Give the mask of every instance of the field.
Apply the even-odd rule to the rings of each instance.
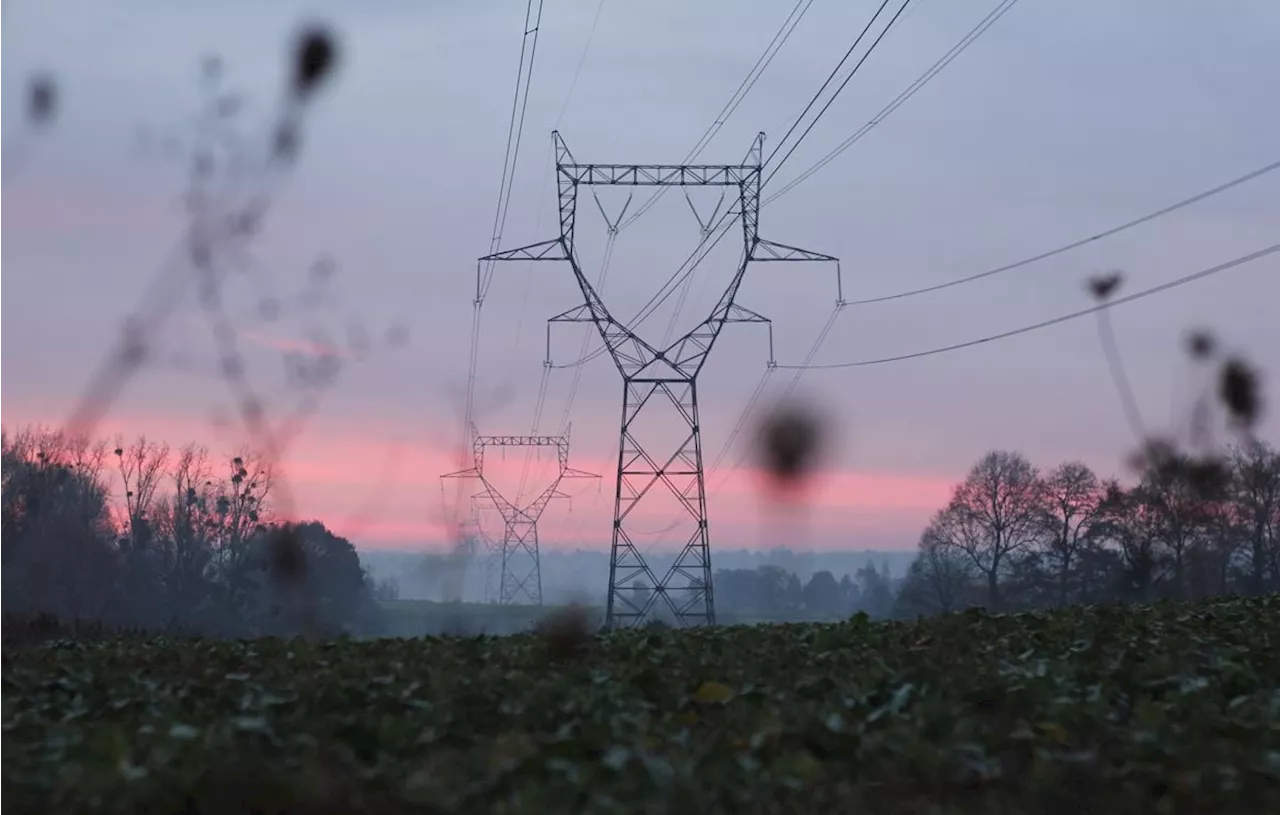
[[[235,812],[431,812],[879,812],[912,813],[981,812],[1280,812],[1280,597],[1129,609],[1097,608],[1010,617],[967,613],[913,623],[848,622],[592,636],[574,628],[504,638],[392,639],[321,644],[277,641],[228,642],[125,639],[4,648],[3,802],[14,812]]]
[[[395,600],[381,602],[384,632],[392,636],[409,637],[451,635],[455,636],[498,635],[514,634],[530,630],[550,609],[527,605],[505,605],[459,602],[438,602],[422,600]],[[598,616],[603,618],[602,612],[592,611]]]
[[[382,634],[398,637],[504,635],[528,632],[544,617],[567,611],[567,606],[499,605],[495,604],[417,600],[382,601]],[[716,620],[723,625],[730,625],[781,622],[763,615],[719,611]],[[581,610],[598,626],[603,623],[605,615],[604,607],[586,607]]]

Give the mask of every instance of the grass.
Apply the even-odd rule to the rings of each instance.
[[[593,636],[581,625],[577,648],[535,633],[505,638],[388,639],[357,642],[142,640],[59,641],[3,650],[3,797],[11,812],[509,812],[856,812],[1280,812],[1280,598],[999,616],[966,613],[910,623],[847,622]]]

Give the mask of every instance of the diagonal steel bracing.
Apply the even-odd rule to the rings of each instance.
[[[553,135],[558,185],[559,237],[485,256],[479,262],[502,260],[555,260],[568,262],[579,286],[584,302],[552,318],[549,322],[593,322],[623,379],[623,396],[606,620],[607,628],[640,625],[661,602],[681,625],[714,624],[715,616],[701,433],[697,396],[697,378],[726,323],[736,322],[770,323],[767,319],[735,303],[749,263],[772,261],[816,261],[836,263],[837,301],[841,296],[839,263],[835,257],[761,239],[758,235],[764,133],[758,135],[743,163],[731,165],[578,164],[557,131]],[[743,248],[737,271],[707,318],[663,349],[650,344],[612,315],[582,270],[574,245],[578,193],[581,186],[720,186],[737,198],[728,214],[741,223]],[[656,489],[671,494],[693,520],[693,532],[661,579],[653,572],[633,540],[633,512]],[[674,448],[663,441],[661,448],[638,427],[637,419],[642,413],[665,413],[682,431]],[[712,231],[694,210],[705,238]],[[770,328],[770,365],[772,361],[772,337]]]
[[[481,436],[472,428],[474,467],[442,475],[441,478],[476,478],[482,483],[483,491],[472,497],[473,516],[482,508],[497,510],[503,520],[504,530],[501,546],[490,545],[490,570],[499,571],[497,602],[502,604],[523,603],[542,605],[542,591],[537,524],[551,499],[569,497],[558,490],[562,480],[576,478],[599,478],[594,474],[572,468],[568,463],[569,436]],[[551,484],[526,505],[518,506],[503,496],[484,474],[485,449],[490,447],[554,447],[557,453],[558,471]]]

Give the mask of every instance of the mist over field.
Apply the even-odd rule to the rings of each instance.
[[[717,550],[716,568],[752,570],[765,565],[777,566],[795,574],[801,581],[808,581],[816,571],[830,571],[838,580],[845,576],[854,577],[858,570],[870,564],[887,571],[892,579],[901,579],[916,556],[913,551],[891,551],[859,550],[827,552],[796,552],[781,548],[762,550]],[[482,600],[484,595],[484,565],[481,559],[471,562],[461,583],[452,580],[448,585],[431,577],[432,565],[446,556],[428,556],[400,551],[375,549],[358,552],[362,564],[376,582],[395,581],[401,598],[442,601],[460,599],[472,601]],[[582,602],[602,602],[608,578],[609,559],[606,544],[589,550],[562,551],[551,547],[541,553],[545,602],[555,605]],[[651,560],[656,570],[666,569],[674,558],[674,554],[658,555]]]

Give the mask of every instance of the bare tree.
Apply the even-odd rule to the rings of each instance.
[[[99,615],[110,599],[113,589],[115,558],[110,542],[114,533],[108,510],[108,491],[99,476],[104,455],[95,454],[94,446],[79,438],[40,428],[22,430],[11,439],[6,434],[3,452],[3,518],[4,602],[6,610],[44,611],[74,618]]]
[[[1044,553],[1055,582],[1055,600],[1058,605],[1064,605],[1073,600],[1071,586],[1080,552],[1087,543],[1098,521],[1105,490],[1098,478],[1087,466],[1079,462],[1069,462],[1060,466],[1047,475],[1043,482],[1046,532],[1043,538]]]
[[[1175,597],[1187,597],[1189,589],[1188,566],[1202,559],[1200,550],[1208,545],[1215,508],[1224,497],[1225,485],[1214,479],[1199,478],[1196,461],[1176,451],[1168,451],[1150,458],[1137,488],[1138,495],[1156,528],[1155,537],[1168,556],[1171,584],[1168,592]]]
[[[270,462],[266,457],[246,450],[231,458],[225,482],[215,485],[216,493],[214,508],[216,519],[218,558],[223,567],[240,566],[248,551],[246,546],[256,530],[268,520],[268,502],[274,482],[273,471]]]
[[[121,438],[117,437],[114,453],[118,461],[118,466],[124,490],[127,529],[130,545],[135,548],[148,546],[153,538],[151,524],[156,490],[165,474],[170,452],[169,445],[150,441],[144,436],[140,436],[133,444],[126,446]]]
[[[1043,531],[1044,507],[1044,487],[1036,470],[1020,453],[994,451],[985,455],[972,469],[964,482],[957,487],[948,507],[946,533],[949,543],[963,551],[987,582],[987,605],[995,611],[1002,607],[1000,579],[1008,567],[1011,556],[1032,546]]]
[[[205,599],[214,553],[212,537],[218,523],[213,510],[212,474],[206,449],[189,443],[179,450],[169,470],[172,494],[157,504],[157,531],[163,543],[163,584],[175,607],[195,608]]]
[[[1262,442],[1232,448],[1228,456],[1232,475],[1231,496],[1244,545],[1246,590],[1253,595],[1280,590],[1280,453]]]
[[[910,567],[899,596],[901,601],[912,610],[939,613],[954,611],[966,604],[972,593],[975,571],[972,561],[962,549],[954,544],[949,510],[944,509],[935,515],[921,537],[917,557]]]

